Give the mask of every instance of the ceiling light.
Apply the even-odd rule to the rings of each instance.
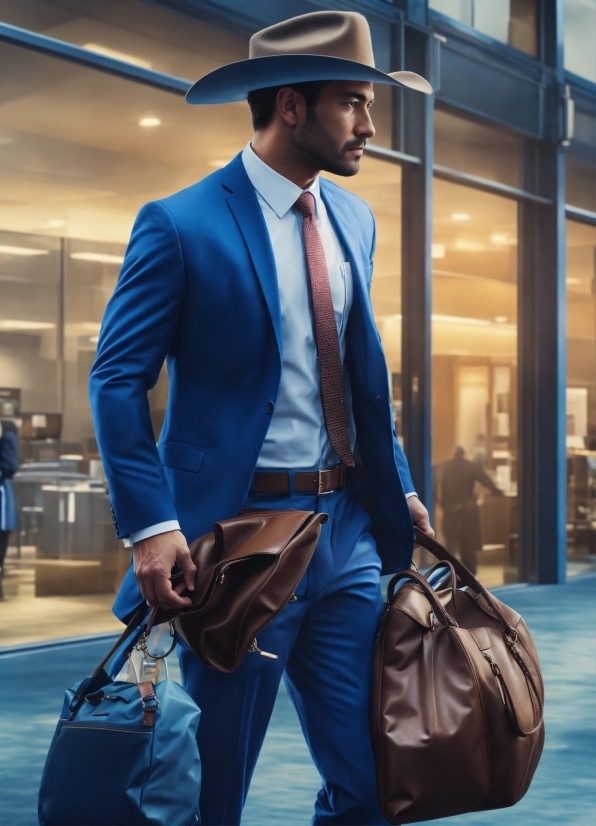
[[[512,239],[508,233],[498,232],[493,232],[490,236],[490,240],[493,244],[498,245],[515,245],[516,241]]]
[[[50,251],[46,249],[33,248],[13,246],[0,245],[0,253],[11,255],[28,257],[29,256],[33,256],[48,255]]]
[[[498,323],[506,323],[508,320],[508,318],[509,317],[500,315],[495,317],[495,321]]]
[[[451,215],[451,219],[454,221],[467,221],[471,219],[471,215],[466,213],[455,213]]]
[[[488,320],[470,317],[461,317],[448,315],[432,314],[432,321],[437,322],[478,326],[486,326],[491,324]]]
[[[98,322],[84,322],[80,325],[82,329],[95,332],[99,332],[101,328],[101,324]]]
[[[219,169],[225,167],[230,161],[230,159],[214,159],[209,162],[209,166],[214,169]]]
[[[433,243],[431,246],[431,257],[434,259],[441,259],[445,258],[446,250],[446,244]]]
[[[139,126],[148,128],[155,127],[161,125],[161,121],[159,118],[155,117],[148,116],[143,118],[139,122]]]
[[[486,251],[486,247],[482,244],[472,240],[464,239],[457,239],[455,242],[454,247],[457,251],[468,252],[482,252]]]
[[[41,331],[55,328],[55,324],[47,322],[7,319],[0,319],[0,331]]]
[[[136,65],[143,68],[150,69],[152,68],[152,63],[136,56],[122,52],[91,42],[83,45],[84,48],[111,58],[119,60]]]
[[[580,279],[576,278],[566,278],[566,284],[569,285],[577,285],[581,283]]]
[[[58,228],[63,227],[66,223],[66,221],[62,219],[50,219],[49,221],[48,219],[46,226],[49,228]]]
[[[92,262],[112,264],[122,264],[124,257],[122,256],[99,253],[91,252],[79,252],[75,253],[70,253],[70,259],[79,260]]]

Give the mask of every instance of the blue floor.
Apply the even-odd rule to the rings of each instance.
[[[544,754],[533,783],[525,799],[514,808],[486,814],[476,814],[441,821],[452,826],[594,826],[596,802],[596,575],[573,578],[566,586],[515,587],[500,590],[499,596],[524,616],[535,638],[545,675],[547,696],[546,713],[547,737]],[[91,670],[108,647],[104,640],[0,655],[0,823],[4,826],[33,826],[36,822],[36,795],[43,763],[61,704],[63,689]],[[292,705],[282,687],[252,785],[242,826],[305,826],[309,823],[319,780],[306,749]]]

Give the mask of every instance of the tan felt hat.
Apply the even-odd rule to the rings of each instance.
[[[257,32],[250,38],[249,59],[228,64],[209,73],[196,82],[187,93],[186,100],[192,104],[212,104],[244,100],[249,92],[257,89],[310,81],[350,80],[404,86],[430,95],[433,90],[427,80],[416,73],[403,71],[388,74],[376,69],[369,26],[365,17],[355,12],[319,11],[292,18]]]

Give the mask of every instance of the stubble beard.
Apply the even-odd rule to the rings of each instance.
[[[329,131],[321,124],[314,111],[309,111],[305,124],[299,134],[295,135],[295,147],[312,162],[314,168],[344,177],[349,177],[358,173],[360,169],[360,157],[349,161],[346,157],[346,152],[351,149],[362,148],[367,141],[356,139],[352,139],[340,147]]]

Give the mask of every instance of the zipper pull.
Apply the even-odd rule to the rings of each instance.
[[[219,585],[223,584],[225,577],[225,569],[220,572],[220,573],[216,581],[216,584]]]
[[[259,655],[268,659],[274,660],[278,660],[278,655],[273,654],[259,649],[256,638],[254,638],[252,643],[248,650],[249,653],[255,653]]]

